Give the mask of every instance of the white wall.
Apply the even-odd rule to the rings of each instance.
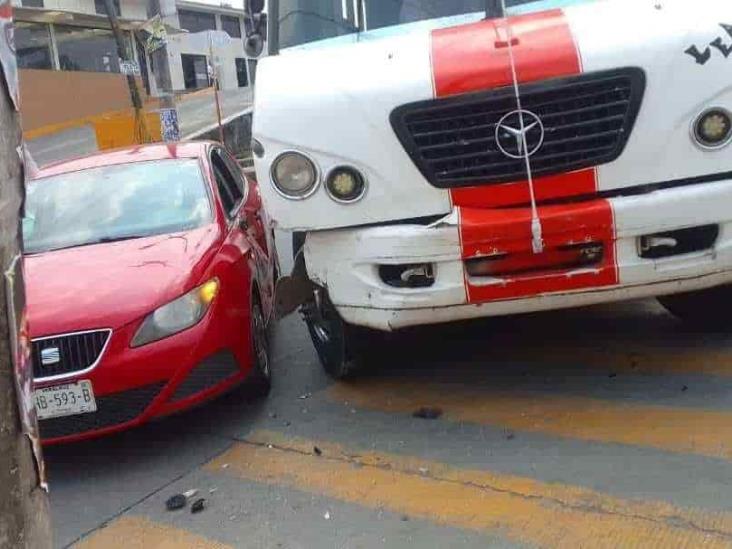
[[[168,50],[172,84],[175,90],[185,90],[181,58],[181,54],[205,55],[210,58],[210,53],[205,41],[200,39],[197,35],[179,34],[169,36]],[[238,83],[235,60],[237,58],[245,58],[243,40],[238,38],[230,39],[225,46],[214,46],[214,61],[219,65],[219,74],[221,89],[233,89],[238,87]]]

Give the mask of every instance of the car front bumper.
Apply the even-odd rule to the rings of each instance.
[[[123,430],[193,407],[230,389],[245,379],[251,371],[252,361],[248,333],[242,326],[248,326],[248,319],[240,324],[213,308],[205,318],[192,328],[158,341],[132,349],[129,344],[141,322],[135,322],[114,331],[107,349],[96,367],[88,373],[52,381],[36,380],[36,388],[45,387],[85,380],[91,381],[97,404],[97,412],[40,420],[39,427],[43,443],[47,445],[93,438]]]
[[[732,282],[732,179],[573,204],[562,218],[562,208],[540,208],[546,239],[560,238],[561,226],[572,227],[572,235],[586,226],[589,235],[599,207],[607,209],[606,238],[605,246],[609,263],[598,269],[581,269],[507,277],[475,278],[467,274],[465,260],[474,257],[478,246],[469,251],[465,239],[477,232],[487,243],[502,232],[515,232],[514,224],[505,209],[501,214],[506,221],[481,224],[480,215],[458,208],[442,220],[428,225],[400,224],[307,233],[305,256],[308,275],[315,283],[328,289],[330,299],[347,322],[383,330],[392,330],[415,325],[571,307],[697,290]],[[639,242],[640,237],[706,225],[718,225],[719,233],[713,244],[705,249],[658,259],[641,258]],[[429,288],[400,288],[388,285],[379,274],[380,265],[433,264],[434,282]],[[530,246],[528,223],[526,227],[524,241]],[[478,222],[466,221],[471,214]],[[515,211],[524,216],[526,209]],[[473,222],[470,232],[465,227]]]

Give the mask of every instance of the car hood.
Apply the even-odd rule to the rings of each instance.
[[[220,232],[217,225],[210,225],[196,230],[103,244],[84,246],[26,256],[25,261],[26,291],[30,329],[33,337],[97,328],[117,328],[142,317],[161,305],[177,297],[199,282],[217,249]]]

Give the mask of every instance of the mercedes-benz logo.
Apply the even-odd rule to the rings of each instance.
[[[515,110],[502,117],[496,125],[495,136],[497,146],[506,157],[517,159],[524,158],[527,151],[529,157],[536,153],[543,144],[545,133],[544,127],[539,117],[532,112],[525,110]],[[522,128],[522,118],[523,120],[523,131]],[[526,144],[526,153],[524,146]]]

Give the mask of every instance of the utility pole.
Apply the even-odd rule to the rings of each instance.
[[[135,75],[128,70],[126,77],[130,94],[131,101],[135,112],[135,142],[139,143],[148,142],[151,140],[146,126],[142,101],[135,77]],[[134,57],[131,50],[130,44],[125,42],[124,37],[120,29],[117,15],[113,0],[104,0],[106,10],[111,29],[116,41],[119,59],[125,62],[129,67],[134,61]]]
[[[40,485],[40,480],[30,440],[22,431],[13,356],[16,313],[13,301],[8,299],[8,286],[2,276],[0,286],[0,548],[51,549],[51,537],[47,495]],[[15,62],[12,50],[0,48],[0,268],[4,274],[17,260],[20,249],[20,217],[24,194],[23,170],[18,152],[22,135],[17,111],[11,97],[11,87],[5,77],[13,71],[2,71]],[[3,36],[13,23],[9,1],[0,0],[0,32]],[[22,292],[23,282],[21,274],[13,280],[14,290]]]
[[[165,141],[180,141],[180,132],[174,94],[172,90],[172,85],[167,47],[165,42],[159,48],[150,53],[153,70],[155,78],[157,93],[160,103],[160,116],[162,133]],[[158,16],[162,25],[164,25],[166,16],[172,15],[172,13],[165,13],[161,4],[166,0],[149,0],[148,17],[151,19]],[[167,5],[175,5],[170,2],[166,2]]]

